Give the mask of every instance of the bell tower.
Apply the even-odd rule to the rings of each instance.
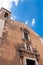
[[[8,22],[11,18],[11,12],[2,7],[0,10],[0,44],[1,42],[1,41],[4,29],[6,22]]]
[[[1,18],[6,19],[10,19],[11,17],[11,12],[2,7],[0,11],[1,13]]]

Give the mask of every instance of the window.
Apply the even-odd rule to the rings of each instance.
[[[29,65],[36,65],[35,62],[35,60],[26,59],[26,64]]]
[[[20,28],[21,32],[22,30],[23,40],[31,41],[30,40],[30,34],[28,30],[26,29],[28,28]]]
[[[23,64],[26,65],[38,65],[37,60],[35,58],[25,57],[24,57],[23,61],[24,60]]]
[[[5,12],[4,17],[8,17],[8,13]]]
[[[24,37],[27,41],[28,39],[28,33],[24,32]]]

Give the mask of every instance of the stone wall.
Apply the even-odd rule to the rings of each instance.
[[[42,52],[43,52],[43,45],[42,45],[42,42],[41,43],[40,36],[34,32],[33,30],[25,25],[24,23],[18,22],[17,21],[14,21],[10,19],[6,19],[4,18],[5,21],[5,24],[4,24],[4,29],[2,34],[2,38],[0,43],[2,44],[0,45],[0,65],[23,65],[24,61],[23,61],[24,57],[33,58],[33,59],[36,59],[38,63],[38,65],[43,65],[43,53]],[[24,49],[25,44],[27,44],[28,47],[30,45],[33,47],[31,49],[34,50],[35,52],[37,51],[38,53],[37,54],[33,53],[33,51],[29,51],[30,50]],[[24,35],[24,29],[26,32],[28,32],[29,37],[28,37],[29,39],[28,40],[23,39],[23,35]],[[3,17],[2,18],[0,17],[2,19]],[[38,54],[38,57],[37,57]],[[23,46],[24,45],[24,46]],[[22,47],[23,47],[23,48]]]

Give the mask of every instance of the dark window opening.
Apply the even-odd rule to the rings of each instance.
[[[5,12],[4,17],[8,17],[8,13]]]
[[[24,37],[27,41],[28,39],[28,33],[24,32]]]
[[[26,64],[29,65],[36,65],[35,60],[26,59]]]

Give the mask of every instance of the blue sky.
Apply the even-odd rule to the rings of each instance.
[[[0,5],[3,5],[4,8],[5,8],[5,5],[6,5],[6,8],[12,12],[12,19],[17,20],[17,21],[20,21],[26,24],[27,26],[31,27],[37,34],[39,34],[40,36],[43,37],[43,0],[7,0],[6,4],[3,4],[3,2],[2,1],[0,1],[1,4]],[[8,6],[10,6],[9,9]],[[3,0],[4,2],[5,0]],[[9,4],[10,3],[10,4]],[[8,5],[7,4],[8,4]]]

